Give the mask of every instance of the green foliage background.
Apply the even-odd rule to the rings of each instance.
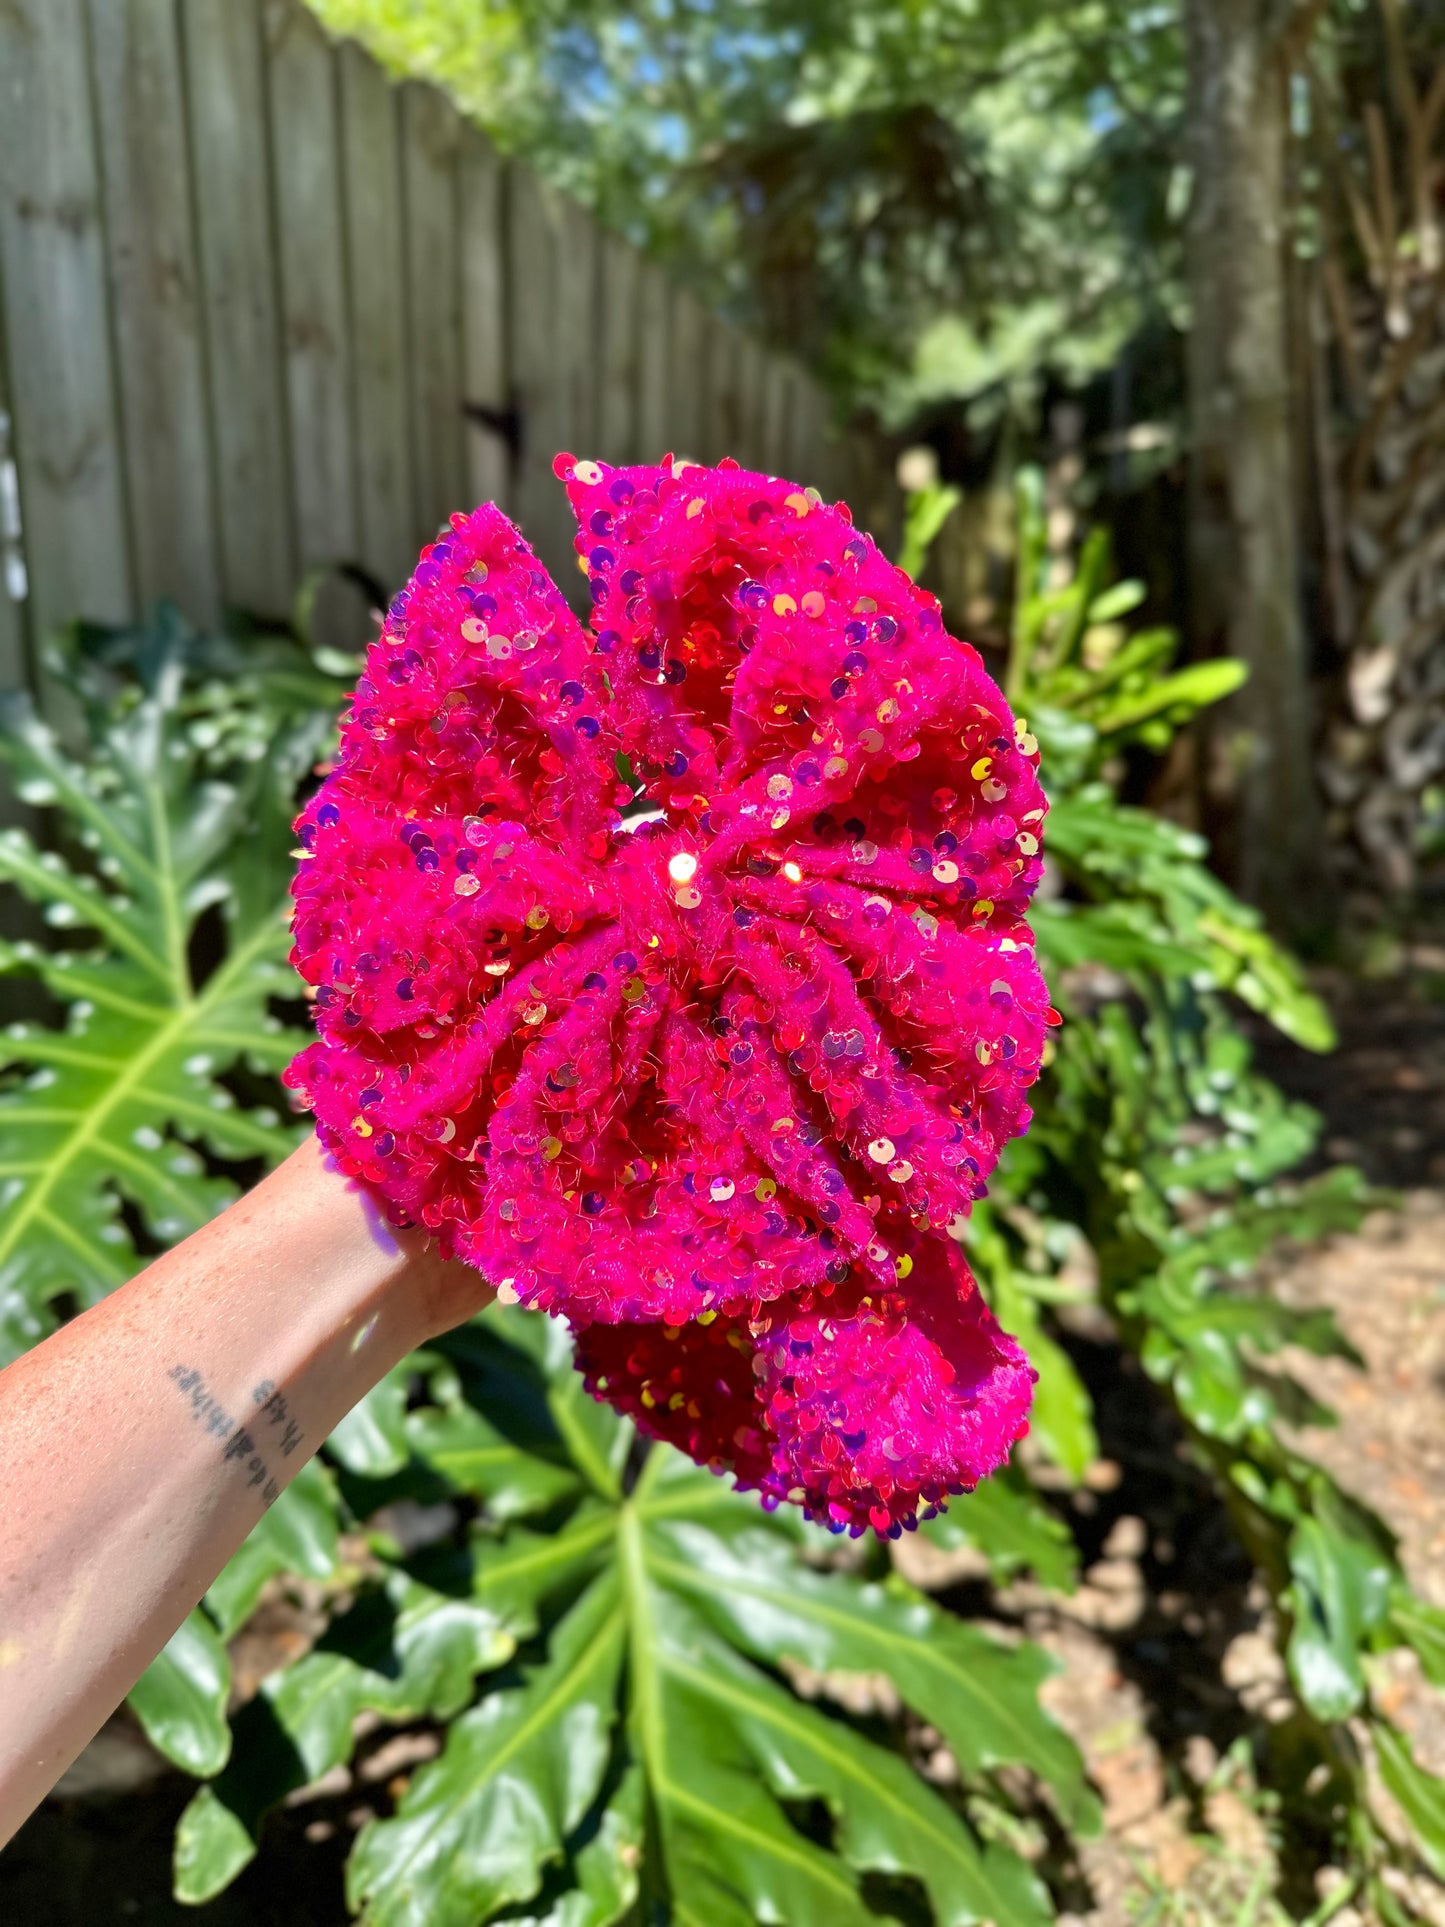
[[[838,1541],[653,1447],[581,1390],[561,1327],[496,1307],[388,1375],[271,1510],[131,1697],[155,1745],[199,1782],[176,1833],[176,1893],[203,1903],[264,1850],[266,1813],[352,1755],[358,1714],[397,1729],[441,1727],[442,1749],[354,1842],[347,1897],[367,1921],[437,1927],[505,1918],[561,1926],[865,1922],[1046,1922],[1055,1907],[1026,1820],[1067,1841],[1099,1817],[1075,1750],[1036,1701],[1050,1661],[1028,1642],[1009,1647],[903,1584],[882,1545],[841,1561]],[[1065,1020],[1028,1138],[1015,1145],[965,1235],[984,1290],[1041,1370],[1031,1455],[921,1529],[941,1547],[977,1546],[995,1573],[1072,1584],[1073,1540],[1034,1482],[1081,1481],[1096,1451],[1091,1405],[1054,1321],[1081,1238],[1097,1263],[1099,1298],[1215,1479],[1289,1626],[1288,1664],[1300,1707],[1268,1768],[1286,1814],[1302,1814],[1386,1922],[1409,1918],[1380,1876],[1400,1855],[1445,1871],[1445,1791],[1368,1701],[1368,1655],[1404,1643],[1445,1684],[1445,1618],[1410,1596],[1385,1529],[1281,1438],[1282,1422],[1317,1413],[1274,1360],[1282,1345],[1343,1349],[1327,1317],[1287,1309],[1254,1280],[1256,1261],[1284,1234],[1301,1241],[1356,1222],[1364,1198],[1349,1170],[1293,1184],[1317,1121],[1256,1073],[1230,1001],[1239,998],[1309,1048],[1329,1046],[1330,1022],[1291,962],[1205,867],[1200,839],[1117,798],[1120,747],[1160,748],[1193,712],[1238,682],[1234,664],[1172,672],[1173,636],[1127,628],[1141,591],[1113,582],[1106,543],[1092,538],[1071,583],[1048,586],[1038,479],[1025,474],[1018,494],[1019,584],[1007,680],[1044,749],[1053,887],[1036,909],[1040,952]],[[289,820],[355,669],[283,638],[201,639],[166,610],[142,633],[76,632],[56,666],[82,703],[85,748],[67,753],[18,695],[0,711],[4,750],[43,833],[0,836],[0,877],[40,907],[53,936],[0,953],[54,1013],[10,1028],[0,1111],[0,1342],[11,1357],[211,1214],[297,1140],[273,1079],[304,1037],[298,987],[285,965]],[[272,1584],[326,1601],[323,1634],[228,1718],[231,1640]],[[802,1673],[883,1678],[899,1711],[862,1716],[806,1691]],[[960,1764],[958,1788],[935,1788],[914,1770],[908,1735],[924,1719]],[[1369,1755],[1414,1832],[1393,1844],[1370,1805]],[[917,502],[910,526],[936,530],[949,504]],[[441,1519],[435,1533],[401,1533],[405,1516]]]
[[[898,422],[922,405],[955,397],[1026,400],[1046,370],[1075,381],[1105,368],[1133,335],[1171,329],[1181,317],[1179,132],[1185,83],[1179,9],[1153,0],[647,0],[622,8],[604,0],[307,0],[329,31],[354,36],[398,72],[435,79],[492,135],[733,312],[822,370],[843,398],[867,401]]]

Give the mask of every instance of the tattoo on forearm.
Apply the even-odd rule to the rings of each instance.
[[[208,1388],[200,1371],[179,1363],[170,1369],[168,1376],[189,1401],[193,1419],[224,1443],[223,1462],[238,1462],[251,1487],[260,1486],[264,1503],[269,1506],[279,1495],[281,1486],[271,1473],[252,1433],[233,1421]],[[252,1403],[259,1409],[252,1423],[260,1431],[263,1420],[273,1431],[263,1442],[277,1446],[283,1457],[289,1457],[305,1436],[290,1413],[287,1399],[271,1380],[262,1380],[252,1388]]]

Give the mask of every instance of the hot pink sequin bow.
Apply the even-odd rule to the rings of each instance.
[[[587,635],[512,524],[491,505],[454,518],[393,604],[344,720],[339,760],[301,817],[293,960],[314,989],[319,1037],[287,1073],[340,1167],[375,1187],[398,1224],[418,1222],[523,1304],[567,1315],[589,1384],[651,1433],[838,1528],[894,1530],[996,1467],[1025,1427],[1034,1373],[983,1304],[949,1229],[980,1195],[1004,1141],[1025,1128],[1049,1010],[1024,913],[1037,877],[1043,812],[1034,745],[969,647],[944,632],[937,606],[816,493],[727,464],[619,469],[560,456],[594,611]]]

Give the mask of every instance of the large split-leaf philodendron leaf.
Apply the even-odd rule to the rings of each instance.
[[[164,663],[146,691],[102,719],[92,704],[90,753],[82,762],[67,755],[23,695],[0,698],[0,747],[27,802],[56,811],[64,836],[77,844],[73,863],[14,828],[0,835],[0,877],[41,908],[50,926],[75,933],[73,950],[20,942],[0,946],[0,971],[38,980],[65,1013],[63,1028],[37,1022],[9,1025],[0,1075],[0,1365],[50,1331],[58,1296],[86,1307],[131,1275],[143,1262],[127,1224],[127,1206],[160,1244],[183,1238],[235,1198],[239,1186],[207,1167],[207,1159],[277,1162],[298,1136],[275,1110],[243,1107],[218,1076],[242,1064],[253,1073],[278,1071],[302,1041],[270,1012],[270,998],[295,992],[286,960],[285,831],[301,761],[314,750],[315,726],[290,736],[279,722],[269,754],[238,782],[207,778],[182,714],[180,666]],[[231,1741],[224,1717],[230,1670],[212,1619],[196,1611],[133,1691],[131,1703],[157,1747],[190,1772],[213,1775],[226,1763]],[[252,1604],[268,1572],[328,1570],[314,1530],[297,1534],[316,1475],[232,1562],[232,1603]],[[334,1514],[318,1528],[335,1543]]]
[[[274,1162],[293,1141],[274,1113],[245,1109],[216,1077],[239,1063],[270,1072],[287,1062],[300,1041],[270,1014],[268,999],[295,991],[287,965],[284,871],[266,856],[284,817],[286,786],[262,770],[248,787],[203,778],[177,713],[178,672],[172,672],[98,732],[87,761],[71,760],[22,695],[0,701],[0,746],[27,801],[56,808],[82,848],[73,864],[13,828],[0,835],[0,877],[41,907],[51,926],[76,932],[74,948],[62,952],[23,942],[0,949],[0,969],[38,978],[66,1013],[64,1028],[12,1023],[6,1036],[7,1079],[0,1097],[0,1363],[37,1340],[52,1324],[48,1301],[64,1292],[86,1305],[128,1277],[140,1264],[122,1206],[136,1209],[151,1235],[168,1244],[206,1221],[237,1194],[234,1184],[207,1173],[202,1154]],[[196,922],[213,905],[220,909],[213,955],[196,958]]]
[[[1072,1746],[1040,1710],[1036,1690],[1049,1665],[1037,1648],[1008,1649],[892,1580],[868,1581],[835,1569],[836,1540],[790,1516],[774,1515],[664,1447],[640,1457],[630,1427],[581,1391],[563,1329],[538,1315],[495,1309],[414,1361],[427,1394],[405,1417],[412,1457],[402,1472],[341,1477],[347,1503],[359,1518],[400,1501],[474,1503],[481,1509],[468,1544],[401,1559],[378,1527],[372,1539],[384,1565],[308,1656],[270,1678],[237,1720],[231,1765],[191,1803],[177,1836],[178,1891],[192,1901],[215,1895],[251,1856],[266,1807],[352,1758],[355,1715],[368,1711],[390,1725],[453,1715],[438,1757],[417,1772],[394,1810],[360,1833],[347,1871],[351,1902],[375,1927],[466,1927],[504,1915],[559,1927],[609,1927],[651,1895],[678,1927],[750,1927],[757,1921],[839,1927],[880,1917],[861,1885],[866,1874],[920,1882],[942,1927],[994,1920],[1023,1927],[1052,1917],[1045,1891],[1023,1859],[972,1831],[962,1801],[933,1788],[908,1762],[900,1722],[864,1726],[791,1688],[799,1673],[885,1676],[901,1704],[936,1727],[959,1761],[965,1794],[1003,1768],[1026,1768],[1069,1825],[1089,1825],[1093,1805]]]

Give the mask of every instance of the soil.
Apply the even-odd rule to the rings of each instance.
[[[1319,1859],[1291,1865],[1253,1764],[1295,1716],[1269,1600],[1209,1482],[1191,1466],[1178,1431],[1132,1359],[1097,1325],[1069,1340],[1096,1403],[1102,1455],[1081,1491],[1058,1497],[1070,1509],[1084,1555],[1082,1585],[1068,1597],[1025,1583],[991,1593],[970,1554],[944,1555],[907,1541],[899,1563],[945,1604],[1026,1632],[1056,1654],[1061,1669],[1044,1690],[1051,1708],[1080,1745],[1104,1807],[1104,1828],[1064,1870],[1067,1927],[1279,1926],[1328,1898],[1343,1876]],[[1364,1364],[1291,1356],[1289,1368],[1340,1420],[1300,1437],[1300,1443],[1391,1525],[1412,1582],[1426,1600],[1445,1608],[1445,951],[1421,946],[1383,981],[1334,976],[1322,984],[1341,1023],[1341,1050],[1318,1060],[1262,1034],[1257,1043],[1269,1073],[1325,1114],[1321,1162],[1348,1160],[1397,1194],[1352,1235],[1278,1262],[1275,1286],[1293,1304],[1330,1306]],[[170,1899],[170,1837],[191,1787],[156,1758],[127,1714],[114,1719],[0,1860],[0,1917],[11,1927],[176,1927],[199,1917]],[[313,1789],[270,1820],[262,1858],[200,1916],[210,1927],[342,1927],[341,1868],[352,1830],[368,1815],[367,1794],[395,1768],[382,1734],[345,1783]],[[1445,1773],[1445,1698],[1425,1685],[1416,1666],[1392,1657],[1371,1675],[1371,1692],[1409,1734],[1421,1762]],[[926,1726],[912,1733],[922,1769],[944,1785],[957,1773],[946,1750]],[[1445,1888],[1416,1886],[1410,1896],[1422,1917],[1445,1923]],[[1348,1902],[1330,1915],[1334,1927],[1376,1927]],[[1058,1852],[1043,1828],[1036,1850]]]

